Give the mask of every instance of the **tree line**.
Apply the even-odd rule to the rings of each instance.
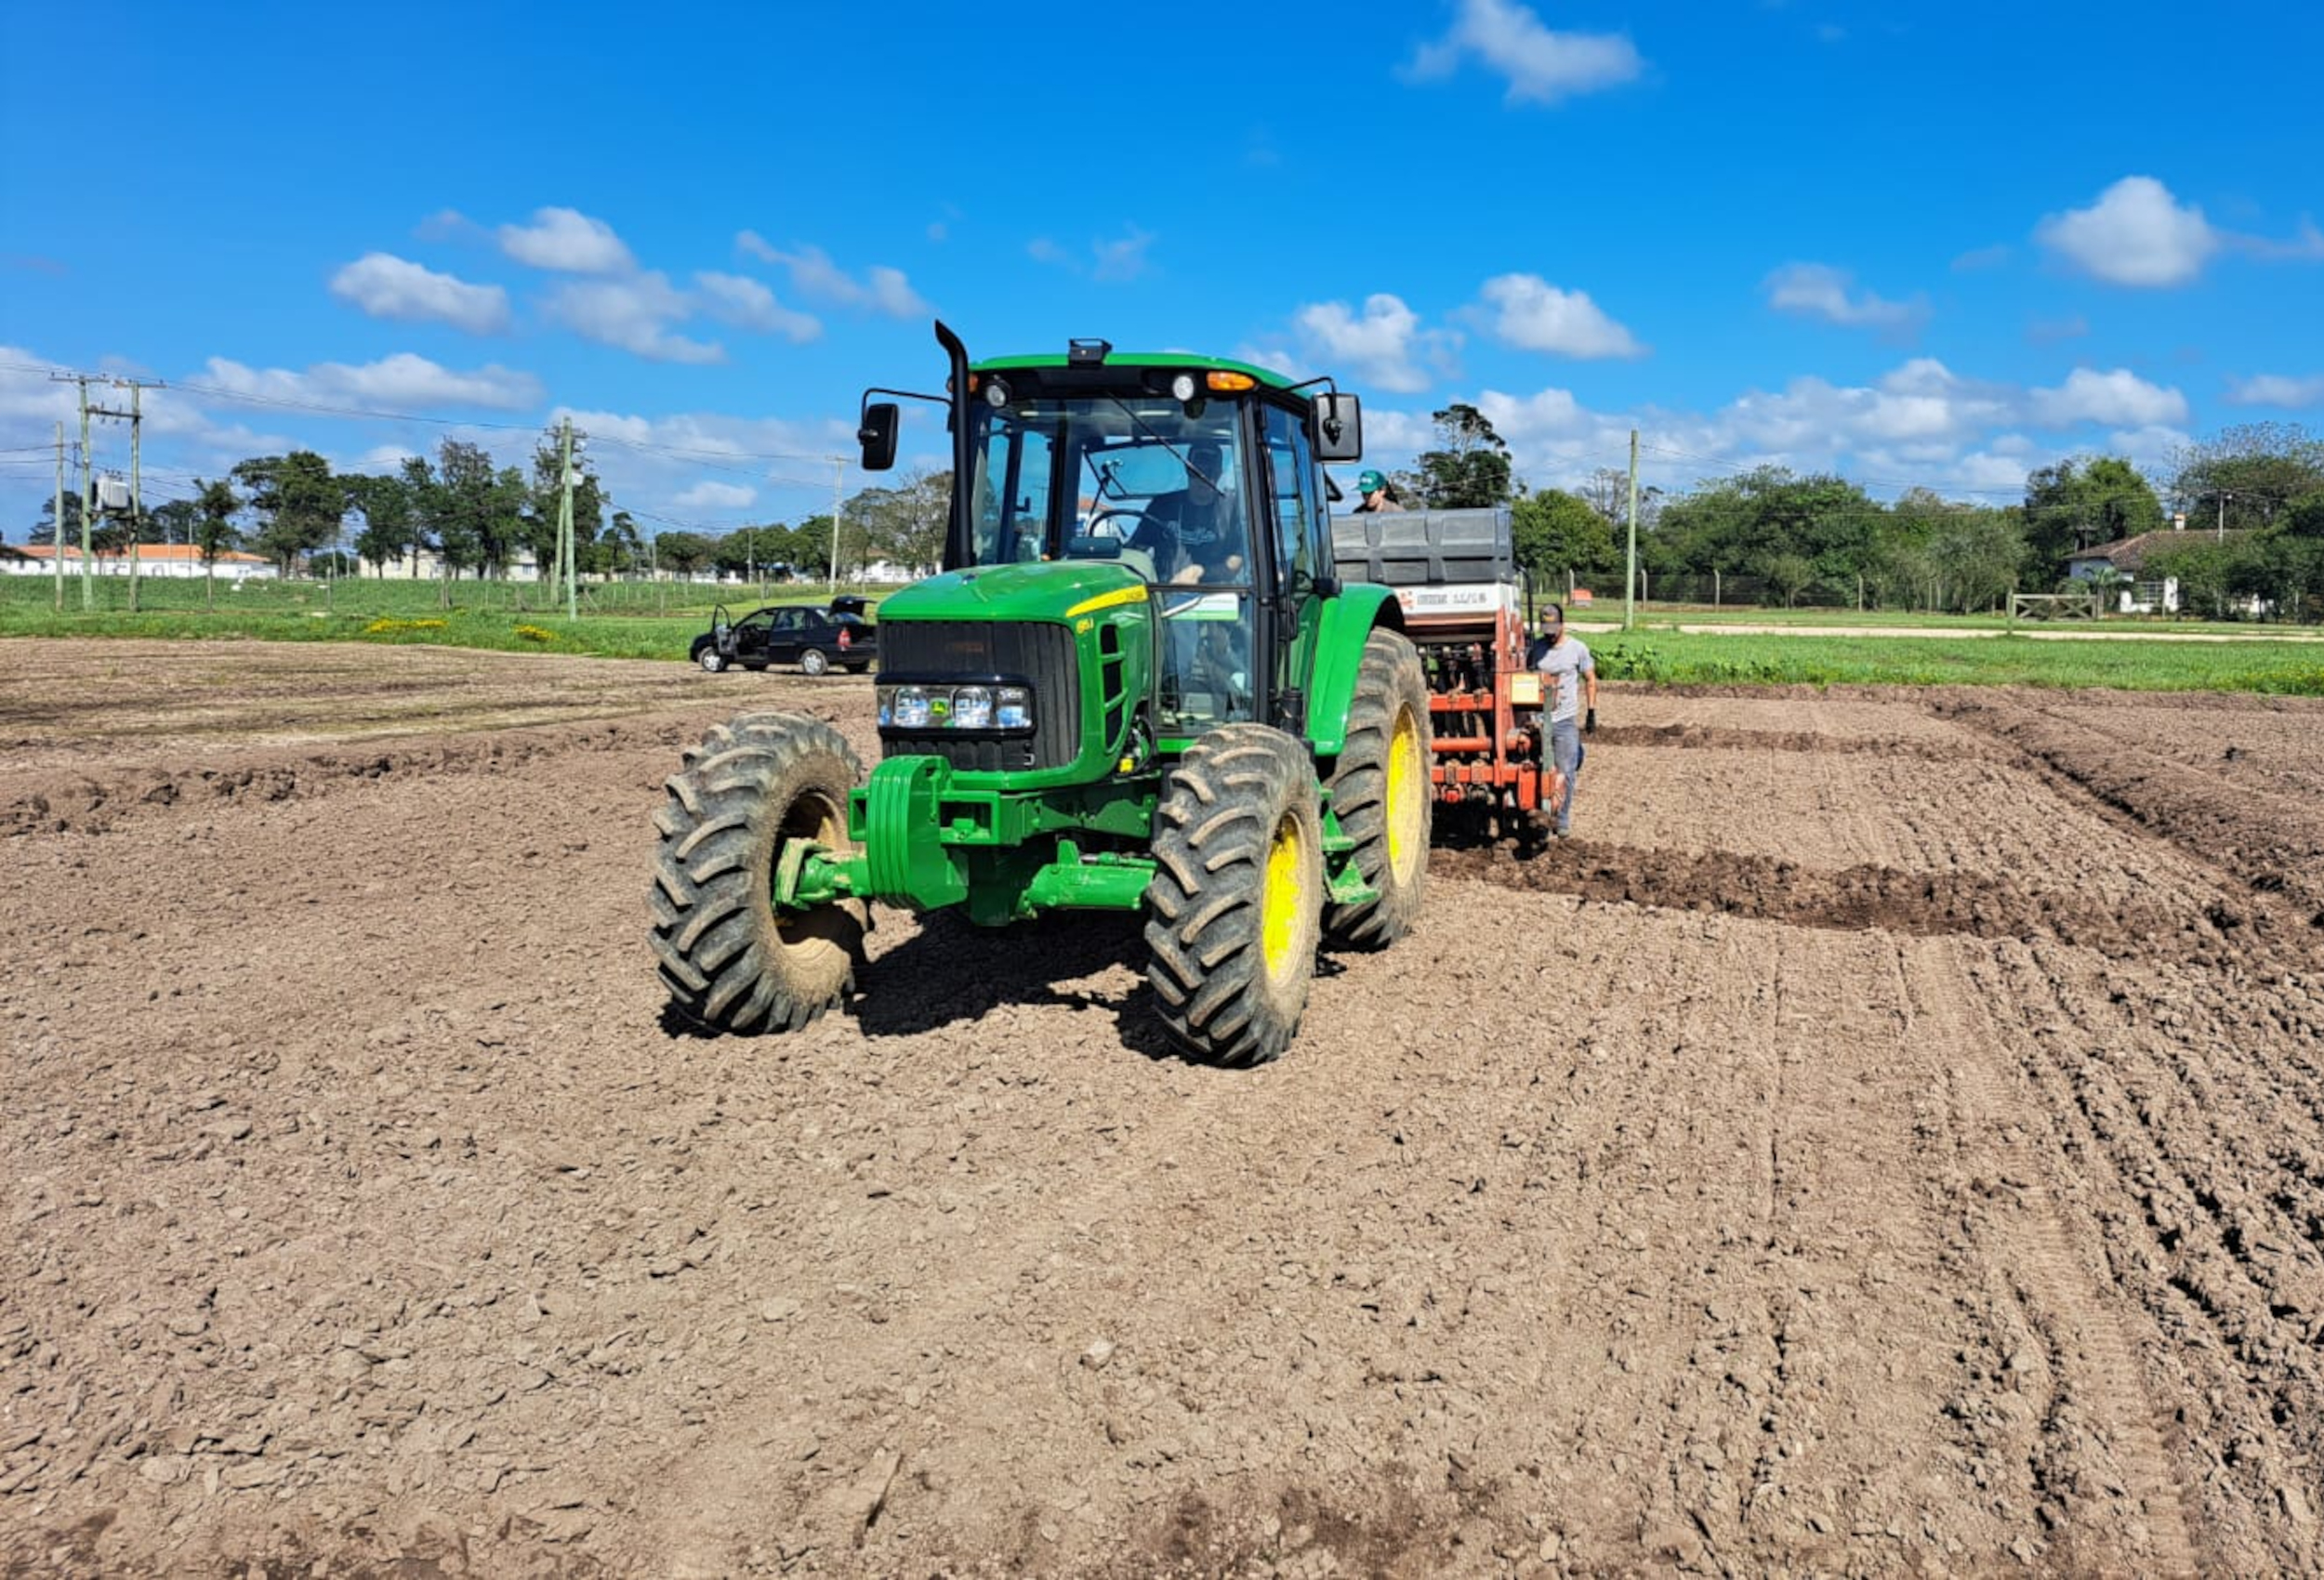
[[[2073,457],[2029,473],[2022,500],[1998,505],[1956,501],[1919,487],[1882,502],[1848,479],[1771,467],[1701,481],[1687,493],[1640,490],[1638,557],[1648,585],[1702,595],[1738,579],[1761,602],[1860,601],[1867,607],[1972,611],[2001,607],[2011,592],[2065,590],[2073,557],[2118,540],[2184,525],[2145,556],[2142,579],[2177,578],[2184,606],[2221,615],[2256,603],[2282,619],[2324,618],[2324,442],[2296,424],[2240,425],[2182,449],[2158,481],[2120,456]],[[1475,407],[1457,404],[1433,414],[1435,444],[1393,480],[1401,502],[1429,507],[1511,505],[1518,559],[1545,580],[1622,584],[1630,488],[1626,472],[1600,468],[1577,488],[1527,490],[1514,475],[1507,446]],[[2106,586],[2120,578],[2103,573],[2080,584]]]
[[[1884,502],[1842,477],[1769,467],[1702,480],[1684,493],[1647,487],[1639,494],[1639,556],[1649,591],[1680,601],[1734,588],[1738,602],[1860,601],[1867,607],[1969,611],[2000,607],[2011,592],[2060,590],[2075,554],[2183,521],[2185,528],[2146,555],[2142,577],[2176,577],[2187,607],[2218,614],[2256,602],[2280,618],[2324,618],[2324,441],[2296,424],[2238,426],[2185,448],[2158,481],[2119,456],[2079,456],[2031,472],[2021,500],[2000,505],[1955,501],[1918,487]],[[454,438],[383,474],[339,473],[311,450],[247,459],[148,511],[133,529],[139,542],[193,544],[206,561],[230,549],[249,549],[292,571],[377,572],[432,552],[444,576],[501,576],[527,557],[544,576],[556,574],[559,441],[552,429],[536,443],[529,468],[497,466],[482,448]],[[836,543],[829,513],[717,532],[673,525],[651,535],[614,502],[587,456],[574,458],[576,566],[591,577],[659,573],[757,579],[846,577],[882,565],[908,579],[940,563],[951,478],[934,471],[860,492],[842,502]],[[1526,489],[1491,423],[1473,406],[1457,403],[1433,414],[1434,444],[1391,481],[1401,503],[1430,507],[1511,505],[1519,560],[1546,581],[1621,584],[1630,493],[1626,473],[1603,467],[1571,489]],[[126,547],[134,524],[107,514],[91,535],[101,551]],[[77,541],[82,500],[66,495],[65,533]],[[31,541],[49,541],[51,507],[45,502]]]
[[[136,521],[109,511],[91,523],[91,546],[99,553],[123,552],[131,543],[191,545],[208,564],[227,551],[257,552],[285,573],[382,573],[392,564],[418,569],[422,554],[433,554],[443,576],[503,577],[526,560],[544,576],[557,576],[561,436],[552,428],[535,445],[529,468],[498,465],[482,446],[447,437],[432,456],[411,456],[386,473],[335,472],[326,457],[307,449],[242,460],[218,479],[195,479],[191,495],[153,504]],[[616,507],[588,457],[575,454],[573,487],[574,563],[584,575],[618,577],[655,572],[772,578],[835,574],[835,547],[828,512],[792,525],[772,522],[719,533],[679,527],[647,534],[633,513]],[[909,575],[933,570],[941,558],[949,474],[910,477],[896,487],[866,489],[843,502],[836,558],[838,575],[885,561]],[[53,501],[45,501],[26,541],[49,543],[55,528]],[[78,543],[84,502],[76,493],[63,498],[67,541]]]

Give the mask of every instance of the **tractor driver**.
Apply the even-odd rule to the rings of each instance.
[[[1225,460],[1219,440],[1206,437],[1194,440],[1186,451],[1187,477],[1183,489],[1157,496],[1128,546],[1152,554],[1159,578],[1176,584],[1236,582],[1245,579],[1246,536],[1235,493],[1223,485]]]

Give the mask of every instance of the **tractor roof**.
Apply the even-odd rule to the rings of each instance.
[[[1292,389],[1295,382],[1279,373],[1238,361],[1178,352],[1142,353],[1108,351],[1102,363],[1106,369],[1127,371],[1153,368],[1182,368],[1198,371],[1223,371],[1248,375],[1262,386],[1277,389]],[[971,371],[980,373],[1026,369],[1063,369],[1074,365],[1066,354],[1052,353],[992,358],[973,362]]]

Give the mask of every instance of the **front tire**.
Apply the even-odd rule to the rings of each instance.
[[[726,661],[716,646],[705,646],[696,652],[695,661],[706,673],[718,674],[726,668]]]
[[[1346,741],[1331,777],[1332,804],[1343,833],[1355,842],[1352,860],[1364,881],[1380,893],[1377,902],[1328,907],[1325,927],[1335,942],[1354,948],[1381,949],[1406,936],[1417,921],[1423,901],[1432,828],[1432,730],[1427,690],[1417,651],[1403,634],[1379,627],[1367,636],[1350,710]]]
[[[801,915],[778,915],[772,903],[772,876],[786,846],[802,838],[844,850],[849,793],[864,777],[860,760],[834,727],[804,715],[748,714],[714,728],[667,784],[667,800],[654,820],[661,836],[654,888],[652,945],[674,1007],[684,1020],[709,1031],[752,1034],[800,1029],[838,1003],[852,984],[868,918],[861,902],[836,902]]]
[[[1173,1041],[1197,1060],[1232,1067],[1258,1065],[1278,1058],[1295,1035],[1310,992],[1326,889],[1319,800],[1311,757],[1302,744],[1266,725],[1236,724],[1214,729],[1196,741],[1167,779],[1151,848],[1157,867],[1145,893],[1148,976],[1163,1024]]]
[[[802,672],[809,677],[818,678],[826,674],[830,666],[829,660],[821,650],[811,648],[803,652],[799,660]]]

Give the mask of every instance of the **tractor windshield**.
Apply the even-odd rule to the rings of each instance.
[[[1150,580],[1219,586],[1249,583],[1249,541],[1234,403],[1217,402],[1195,418],[1174,399],[1142,396],[1024,400],[997,410],[980,403],[973,408],[975,469],[970,504],[974,562],[981,565],[1057,559],[1118,559]]]
[[[1062,560],[1116,560],[1155,586],[1164,631],[1158,720],[1166,733],[1193,732],[1213,723],[1255,718],[1251,645],[1252,542],[1238,402],[1209,401],[1195,416],[1177,400],[1146,394],[1023,399],[997,409],[980,401],[971,406],[973,471],[968,506],[973,562],[982,565]]]

